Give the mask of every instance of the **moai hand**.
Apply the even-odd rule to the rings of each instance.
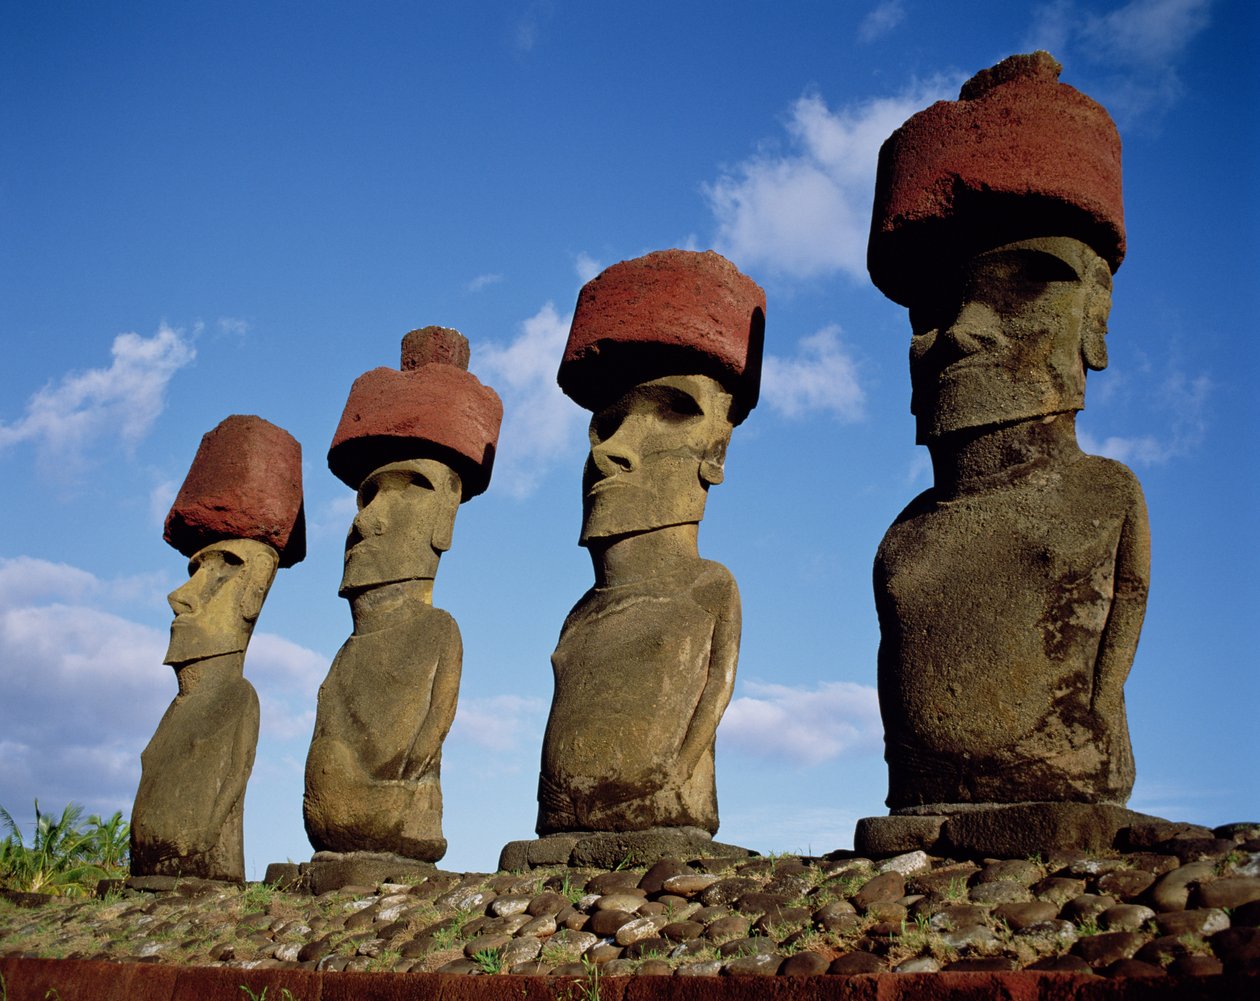
[[[179,690],[142,755],[142,777],[133,808],[131,870],[134,875],[183,875],[243,882],[243,801],[257,746],[259,711],[257,695],[242,673],[246,648],[278,566],[291,566],[305,556],[300,447],[286,432],[257,417],[235,415],[204,436],[189,473],[167,518],[165,538],[189,558],[189,581],[170,594],[169,601],[175,616],[165,663],[175,668]]]

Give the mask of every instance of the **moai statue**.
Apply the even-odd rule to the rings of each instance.
[[[517,842],[507,847],[502,860],[513,867],[557,861],[597,864],[684,852],[741,852],[710,841],[719,824],[713,759],[716,728],[733,692],[742,617],[736,582],[725,566],[700,558],[696,541],[709,487],[721,482],[730,434],[757,402],[764,323],[765,293],[719,254],[669,250],[613,265],[586,285],[580,293],[557,381],[566,394],[593,413],[583,485],[583,519],[580,542],[590,552],[596,582],[566,618],[552,661],[555,687],[542,753],[537,831],[548,844]],[[584,838],[585,832],[613,832],[619,836]]]
[[[1061,66],[1046,52],[1012,57],[966,82],[957,102],[942,101],[913,116],[885,142],[880,152],[868,262],[874,284],[910,311],[912,405],[918,441],[930,450],[935,482],[898,516],[878,548],[873,579],[881,632],[878,672],[893,816],[859,822],[858,850],[901,850],[937,844],[982,853],[1108,846],[1119,828],[1144,818],[1123,809],[1135,779],[1123,694],[1143,619],[1149,576],[1149,528],[1141,488],[1130,470],[1116,461],[1084,454],[1076,442],[1075,415],[1084,405],[1086,370],[1104,368],[1112,276],[1124,254],[1119,135],[1104,108],[1058,79]]]
[[[243,804],[259,732],[259,704],[254,688],[243,676],[245,650],[277,569],[300,562],[305,554],[300,445],[285,431],[256,416],[232,415],[203,437],[191,468],[166,519],[164,539],[189,559],[189,581],[168,596],[175,615],[165,662],[175,670],[179,690],[142,755],[142,775],[134,803],[131,825],[131,875],[179,875],[240,882],[245,879],[243,845]]]
[[[483,492],[488,486],[502,414],[500,398],[468,372],[469,342],[455,330],[430,326],[403,337],[401,370],[378,367],[355,380],[328,455],[330,470],[358,493],[358,509],[347,538],[340,595],[350,603],[354,631],[337,655],[320,690],[314,735],[306,764],[304,816],[307,835],[318,853],[367,853],[432,863],[445,855],[440,780],[441,747],[455,716],[462,657],[461,635],[452,616],[431,604],[440,555],[450,548],[459,503]]]

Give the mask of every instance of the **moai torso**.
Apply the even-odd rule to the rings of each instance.
[[[220,667],[220,678],[211,673],[187,692],[179,694],[167,709],[142,756],[142,778],[134,801],[132,862],[135,869],[147,875],[193,875],[209,879],[240,880],[244,877],[243,831],[244,795],[254,760],[260,720],[258,699],[252,684],[229,668]]]
[[[305,815],[308,833],[317,851],[391,851],[413,859],[441,858],[446,844],[441,832],[440,749],[455,714],[463,647],[455,621],[445,612],[427,605],[400,611],[394,623],[349,638],[338,653],[320,690],[315,730],[307,762]]]
[[[953,803],[1064,800],[1124,803],[1134,776],[1121,688],[1136,648],[1146,596],[1148,529],[1140,487],[1124,465],[1077,452],[1059,464],[1031,470],[1015,483],[943,501],[928,490],[903,511],[884,537],[875,563],[875,595],[880,620],[879,689],[887,736],[891,808]]]
[[[965,804],[1124,804],[1135,778],[1122,690],[1136,651],[1149,580],[1149,530],[1141,490],[1131,471],[1115,461],[1083,454],[1076,441],[1075,415],[1084,405],[1087,370],[1104,368],[1113,273],[1125,254],[1118,133],[1103,108],[1058,80],[1059,64],[1043,52],[1009,58],[965,83],[956,102],[941,101],[910,118],[881,148],[868,259],[872,279],[888,296],[909,308],[911,401],[919,441],[931,452],[935,484],[900,513],[878,549],[873,581],[880,624],[879,689],[890,778],[889,807],[904,813],[960,815]],[[1064,826],[1053,837],[1068,845],[1086,836],[1063,818],[1084,817],[1084,827],[1115,821],[1119,813],[1060,810],[1038,814]]]
[[[735,581],[725,567],[699,557],[698,532],[710,486],[720,483],[731,432],[756,402],[764,327],[764,292],[719,254],[669,250],[613,265],[582,288],[557,378],[564,392],[592,413],[583,486],[582,544],[590,551],[596,582],[566,618],[552,661],[555,687],[541,758],[537,833],[622,832],[688,828],[703,841],[719,828],[713,751],[717,726],[732,696],[740,635],[740,603]]]
[[[713,747],[717,721],[733,693],[740,629],[740,600],[734,579],[722,565],[702,559],[686,570],[616,587],[591,589],[567,617],[552,660],[556,691],[544,740],[538,833],[578,830],[635,830],[653,826],[692,826],[714,833],[718,826]]]
[[[358,493],[358,510],[347,537],[340,594],[350,602],[355,629],[337,655],[319,692],[315,730],[306,765],[303,812],[307,835],[317,852],[392,854],[421,862],[437,862],[445,853],[440,782],[441,748],[456,713],[462,656],[461,636],[453,616],[431,604],[440,555],[450,548],[459,504],[487,488],[503,409],[497,395],[468,372],[469,342],[449,328],[428,327],[408,333],[402,343],[402,369],[376,368],[355,380],[327,457],[331,471]]]

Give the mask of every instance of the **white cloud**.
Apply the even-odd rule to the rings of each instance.
[[[10,424],[0,423],[0,450],[26,441],[35,444],[42,465],[76,471],[90,445],[118,440],[127,448],[134,447],[148,432],[165,405],[165,391],[175,372],[195,359],[195,350],[181,331],[162,325],[156,334],[147,339],[135,333],[122,333],[113,340],[111,367],[70,373],[36,392],[29,401],[24,416]]]
[[[729,169],[703,189],[718,224],[716,248],[745,268],[756,266],[802,279],[842,271],[859,281],[866,282],[865,254],[878,149],[886,138],[912,114],[936,100],[956,93],[958,81],[941,77],[912,85],[896,97],[880,98],[831,110],[819,94],[805,94],[792,105],[787,123],[788,151],[762,152]]]
[[[848,422],[860,420],[863,415],[865,395],[858,381],[854,360],[841,348],[839,325],[830,325],[799,341],[797,353],[789,358],[768,354],[763,361],[761,396],[778,414],[793,419],[819,414],[829,414],[838,420]]]
[[[344,539],[357,512],[357,493],[348,490],[333,499],[320,504],[312,517],[308,519],[308,531],[311,536],[319,538],[330,537]]]
[[[1111,435],[1099,438],[1083,427],[1077,432],[1080,444],[1085,452],[1112,458],[1130,465],[1143,466],[1158,465],[1191,453],[1203,442],[1207,430],[1206,405],[1213,387],[1210,379],[1204,375],[1192,376],[1173,370],[1157,388],[1150,398],[1157,401],[1158,416],[1150,415],[1165,426],[1162,433],[1133,436]]]
[[[899,25],[905,19],[905,10],[903,0],[883,0],[866,14],[859,25],[858,34],[859,40],[865,43],[869,43],[886,35]]]
[[[751,755],[784,759],[796,764],[814,766],[849,752],[875,752],[882,746],[883,731],[875,688],[850,682],[822,682],[811,689],[748,680],[741,685],[748,694],[732,699],[717,733],[723,745]]]
[[[541,744],[547,704],[542,698],[507,694],[482,698],[461,697],[450,735],[451,740],[467,742],[492,751],[503,752],[515,750],[524,750]]]
[[[179,483],[172,480],[165,480],[158,483],[150,490],[149,501],[150,517],[155,526],[162,527],[178,493]]]
[[[21,556],[0,560],[0,661],[5,671],[5,697],[0,703],[0,803],[15,813],[37,796],[48,806],[59,808],[71,799],[84,804],[89,812],[128,811],[140,774],[140,755],[177,690],[174,672],[163,663],[169,632],[105,610],[110,605],[134,608],[139,596],[150,602],[158,582],[151,576],[105,580],[72,566]],[[254,637],[247,654],[246,674],[260,694],[263,733],[285,738],[311,733],[317,687],[327,669],[327,659],[281,637],[261,632]]]
[[[83,803],[91,810],[112,812],[131,800],[139,777],[139,755],[175,691],[173,674],[161,664],[167,637],[158,631],[84,604],[21,605],[7,596],[0,610],[0,660],[5,666],[5,700],[0,712],[0,730],[9,745],[0,760],[0,801],[11,809],[38,796],[57,808],[72,799]],[[83,582],[68,577],[71,595]]]
[[[243,339],[250,329],[250,324],[245,320],[241,318],[231,317],[220,317],[217,321],[218,330],[221,336],[226,336],[230,335]]]
[[[318,689],[329,669],[330,660],[322,655],[278,635],[270,633],[257,633],[252,637],[246,657],[245,674],[258,692],[260,703],[260,733],[281,740],[302,737],[308,742],[313,730]]]
[[[556,383],[556,372],[567,338],[572,315],[561,316],[549,301],[534,316],[522,322],[519,335],[505,347],[482,343],[478,348],[474,370],[502,396],[505,410],[494,471],[494,484],[519,498],[532,494],[548,471],[562,457],[571,453],[584,441],[580,430],[586,419],[585,411],[564,396]]]
[[[466,284],[466,290],[472,292],[478,292],[491,285],[499,283],[503,281],[503,275],[498,273],[487,273],[476,276]]]
[[[1130,0],[1130,2],[1106,14],[1089,14],[1082,20],[1080,38],[1087,52],[1094,60],[1157,70],[1167,69],[1169,63],[1178,58],[1191,39],[1209,25],[1212,0]]]
[[[599,261],[582,251],[575,258],[575,270],[582,284],[587,283],[604,269]]]
[[[554,3],[550,0],[534,0],[528,3],[515,23],[513,35],[514,46],[519,53],[532,52],[539,42],[544,27],[554,14]]]
[[[1175,65],[1190,42],[1210,24],[1212,0],[1132,0],[1103,14],[1081,10],[1073,0],[1054,0],[1035,9],[1026,44],[1028,48],[1044,48],[1063,60],[1073,54],[1102,74],[1101,79],[1088,85],[1088,93],[1105,106],[1123,130],[1145,120],[1158,120],[1163,109],[1179,99],[1184,89]]]

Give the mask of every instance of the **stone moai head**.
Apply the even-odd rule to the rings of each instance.
[[[302,500],[300,444],[281,428],[253,415],[231,415],[203,437],[189,472],[165,521],[164,539],[189,559],[189,581],[171,593],[168,600],[175,615],[165,663],[176,667],[205,658],[244,652],[278,567],[292,566],[305,557],[305,530]]]
[[[913,116],[886,140],[880,152],[867,264],[874,282],[887,296],[910,309],[912,401],[919,443],[929,444],[955,432],[1079,410],[1084,406],[1085,371],[1107,366],[1106,327],[1111,301],[1111,277],[1125,255],[1119,135],[1104,107],[1057,79],[1062,67],[1046,52],[1012,56],[964,84],[958,101],[941,101]]]
[[[402,581],[434,579],[441,554],[450,548],[458,504],[484,491],[489,483],[503,407],[496,393],[467,371],[470,351],[467,340],[456,330],[432,326],[407,333],[402,342],[402,369],[376,368],[355,380],[328,455],[329,469],[358,493],[358,511],[347,538],[344,573],[339,593],[346,598],[364,590]]]
[[[582,545],[664,527],[701,521],[709,486],[722,482],[725,456],[733,427],[741,422],[757,402],[764,331],[765,292],[715,252],[665,250],[611,266],[581,289],[557,380],[565,393],[593,413],[589,434],[591,447],[584,475]]]

